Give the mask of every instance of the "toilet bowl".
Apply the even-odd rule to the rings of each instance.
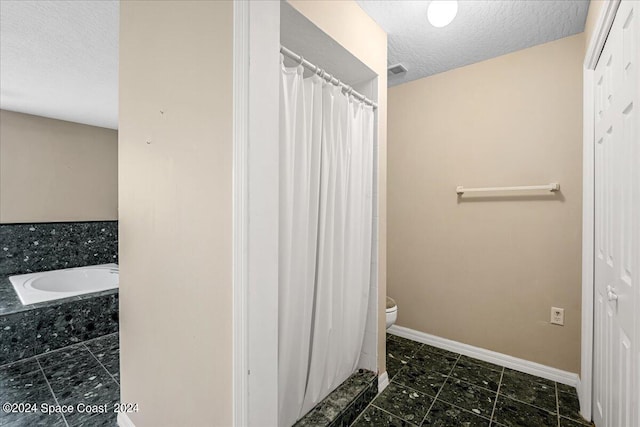
[[[394,324],[397,319],[397,306],[396,302],[392,298],[388,297],[386,299],[386,329],[389,329],[390,326]]]

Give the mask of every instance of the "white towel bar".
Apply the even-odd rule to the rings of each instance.
[[[485,192],[508,191],[519,191],[540,190],[544,190],[554,192],[559,191],[560,187],[559,183],[552,183],[545,185],[525,186],[503,187],[496,187],[474,188],[465,188],[461,186],[456,187],[456,193],[460,195],[471,192]]]

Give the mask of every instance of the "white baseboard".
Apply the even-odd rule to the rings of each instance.
[[[511,356],[493,351],[461,343],[400,326],[393,325],[387,330],[391,334],[454,352],[519,371],[560,383],[576,387],[579,382],[579,378],[578,374],[566,371]]]
[[[134,423],[129,418],[126,413],[118,413],[117,419],[117,423],[119,427],[135,427]]]
[[[378,377],[378,393],[381,393],[389,384],[390,383],[387,371],[386,371]]]

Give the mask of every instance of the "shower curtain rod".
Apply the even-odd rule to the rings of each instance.
[[[374,102],[363,95],[356,91],[350,86],[341,82],[341,81],[330,74],[327,73],[322,69],[306,60],[300,55],[297,54],[283,46],[280,46],[280,53],[297,62],[314,73],[319,75],[330,83],[339,86],[357,99],[371,106],[375,109],[379,106]]]

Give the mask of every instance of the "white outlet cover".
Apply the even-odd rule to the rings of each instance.
[[[564,308],[552,307],[551,310],[550,323],[563,326],[564,324]]]

